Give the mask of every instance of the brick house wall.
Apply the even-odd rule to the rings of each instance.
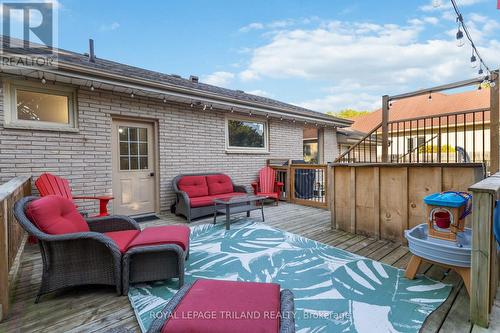
[[[180,173],[207,172],[224,172],[231,176],[237,184],[249,185],[256,177],[258,171],[265,163],[267,158],[283,158],[302,159],[303,150],[302,143],[303,129],[302,125],[276,119],[268,119],[270,154],[234,154],[225,152],[225,113],[212,110],[205,111],[182,104],[164,103],[159,99],[148,98],[137,96],[133,98],[125,94],[99,90],[91,91],[86,88],[80,88],[77,93],[78,132],[74,133],[37,130],[11,129],[4,127],[4,111],[3,94],[0,95],[0,184],[18,175],[32,175],[34,179],[44,172],[51,172],[69,179],[75,195],[111,194],[112,188],[111,122],[113,116],[140,118],[157,121],[159,132],[158,142],[159,150],[160,180],[160,211],[167,211],[174,200],[171,183],[172,178]],[[79,202],[79,206],[90,213],[94,212],[98,204],[92,202]]]

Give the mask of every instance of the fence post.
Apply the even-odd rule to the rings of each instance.
[[[389,143],[388,136],[388,132],[389,110],[389,97],[388,95],[384,95],[382,99],[382,162],[386,163],[387,162],[389,161],[388,154]]]
[[[496,70],[491,73],[491,78],[495,85],[494,87],[490,87],[490,129],[490,142],[491,160],[490,169],[491,175],[499,171],[499,152],[500,147],[499,132],[499,121],[500,111],[499,88],[500,90],[499,70]]]
[[[470,319],[472,323],[484,327],[488,327],[490,310],[497,290],[498,277],[497,256],[497,248],[492,229],[495,205],[500,189],[500,174],[496,174],[476,184],[472,185],[469,189],[473,196],[472,227],[471,279],[470,306]]]

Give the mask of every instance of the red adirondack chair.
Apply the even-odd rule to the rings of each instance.
[[[259,171],[259,179],[251,184],[256,195],[264,195],[270,198],[275,200],[276,205],[278,205],[279,200],[284,184],[281,182],[276,181],[276,174],[275,170],[268,166],[266,166]]]
[[[109,215],[107,209],[107,203],[114,198],[111,196],[99,196],[95,197],[89,196],[73,196],[69,184],[67,180],[49,173],[44,173],[35,181],[35,185],[40,193],[42,197],[49,195],[57,195],[69,199],[73,201],[76,199],[86,199],[99,200],[99,205],[100,211],[98,216],[100,217]]]

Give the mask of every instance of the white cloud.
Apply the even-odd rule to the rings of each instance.
[[[264,29],[264,25],[262,23],[256,22],[254,22],[240,28],[239,31],[242,32],[248,32],[254,30],[259,30]]]
[[[111,22],[113,23],[101,25],[100,30],[103,31],[110,31],[117,30],[120,26],[121,25],[117,22]]]
[[[202,82],[213,85],[223,87],[227,87],[228,84],[234,79],[235,75],[234,73],[223,71],[218,71],[206,76],[202,79]]]
[[[434,11],[448,10],[453,8],[451,1],[447,0],[430,0],[427,4],[420,7],[420,10],[427,12]],[[461,7],[469,6],[477,4],[485,1],[487,0],[460,0],[458,4]],[[434,6],[434,2],[435,2],[438,1],[439,5],[438,6]]]
[[[348,108],[352,108],[356,110],[366,110],[370,111],[381,107],[381,97],[377,95],[372,95],[367,93],[352,91],[351,93],[347,92],[336,94],[328,95],[324,97],[305,101],[295,104],[309,109],[323,112],[332,111],[336,112]]]
[[[355,23],[340,21],[322,22],[316,29],[284,29],[275,34],[268,42],[252,50],[250,61],[238,74],[241,81],[248,81],[267,78],[276,79],[300,79],[321,82],[335,82],[338,86],[329,90],[324,97],[297,102],[297,104],[322,111],[337,110],[347,107],[370,109],[380,104],[380,96],[386,93],[393,94],[471,77],[477,73],[477,69],[471,69],[469,62],[470,54],[466,48],[456,48],[455,41],[456,28],[450,29],[448,38],[421,40],[427,25],[421,22],[434,23],[437,19],[433,16],[426,16],[410,22],[406,25],[380,24],[361,22]],[[499,64],[500,42],[496,40],[500,24],[492,20],[483,21],[482,25],[473,23],[482,18],[471,15],[469,27],[482,55],[491,68],[496,68]],[[350,88],[344,91],[343,86]]]

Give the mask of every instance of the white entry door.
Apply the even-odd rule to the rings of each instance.
[[[113,213],[125,215],[135,215],[155,212],[155,187],[156,183],[155,179],[156,175],[155,170],[153,125],[146,123],[113,120],[112,135],[113,167],[113,194],[115,198],[113,201]]]

